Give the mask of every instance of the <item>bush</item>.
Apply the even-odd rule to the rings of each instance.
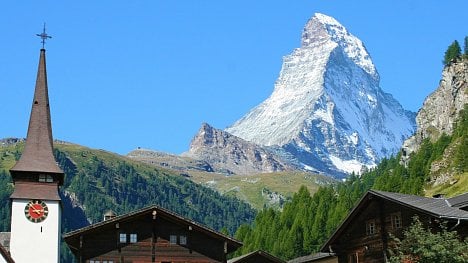
[[[415,217],[412,224],[404,233],[404,238],[403,240],[393,237],[395,245],[390,251],[390,263],[411,262],[430,263],[434,262],[443,263],[459,263],[468,262],[468,244],[467,240],[463,241],[459,241],[456,231],[448,231],[445,225],[441,225],[441,231],[437,232],[425,229],[417,217]]]

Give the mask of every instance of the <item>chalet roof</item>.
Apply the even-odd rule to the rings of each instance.
[[[2,256],[6,263],[15,263],[10,254],[4,247],[0,245],[0,255]]]
[[[329,239],[322,247],[320,251],[324,252],[328,251],[328,247],[336,240],[347,227],[355,216],[370,202],[370,200],[376,197],[410,208],[433,217],[448,220],[455,220],[468,221],[468,211],[461,210],[458,207],[452,206],[448,200],[443,198],[431,198],[413,195],[381,191],[373,190],[369,190],[361,199]],[[458,197],[454,197],[453,200],[459,200]]]
[[[448,203],[453,207],[463,207],[468,206],[468,192],[454,197],[452,198],[447,199]]]
[[[16,172],[30,172],[43,173],[62,174],[63,178],[63,172],[56,163],[53,153],[53,142],[50,112],[47,79],[45,53],[45,49],[41,49],[34,96],[30,117],[26,141],[24,150],[19,160],[11,170],[14,180]]]
[[[4,244],[0,244],[0,257],[2,257],[5,261],[7,263],[14,263],[14,261],[11,256],[9,252],[3,245]],[[7,234],[8,238],[8,242],[9,244],[9,239],[10,233],[8,232],[3,232],[0,234]]]
[[[216,239],[227,242],[228,246],[227,248],[229,253],[242,246],[242,243],[228,236],[209,228],[189,219],[187,219],[168,210],[154,205],[123,215],[119,216],[100,222],[66,233],[63,237],[68,245],[74,247],[78,247],[79,237],[82,235],[87,235],[101,231],[99,230],[110,225],[112,226],[116,223],[130,222],[134,220],[138,217],[145,214],[152,214],[155,210],[158,217],[163,217],[169,220],[192,228],[193,231],[197,231]]]
[[[457,207],[453,207],[447,199],[441,198],[431,198],[413,195],[404,194],[372,190],[368,192],[370,192],[387,200],[395,202],[436,217],[446,219],[455,219],[468,220],[468,211],[461,210]],[[451,199],[457,200],[457,196]]]
[[[0,246],[1,246],[8,251],[9,251],[11,235],[11,232],[0,232]]]
[[[231,259],[226,262],[231,263],[236,263],[249,262],[264,263],[268,262],[275,263],[284,263],[286,262],[262,250],[258,250],[253,252]],[[256,261],[251,261],[254,260]]]
[[[287,262],[290,263],[303,263],[314,262],[318,260],[328,258],[337,256],[333,253],[326,253],[320,252],[318,253],[314,254],[297,258],[291,260]]]

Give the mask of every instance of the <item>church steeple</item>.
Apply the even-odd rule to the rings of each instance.
[[[24,150],[19,160],[16,164],[10,171],[12,174],[14,181],[26,173],[49,174],[53,174],[61,185],[63,181],[63,172],[56,163],[53,153],[53,142],[50,111],[47,80],[46,66],[45,49],[41,49],[35,89],[26,141]]]
[[[10,197],[11,201],[11,224],[10,253],[15,262],[21,263],[26,262],[49,263],[60,263],[61,213],[61,199],[59,188],[63,183],[64,173],[57,165],[53,154],[53,142],[47,80],[45,49],[41,48],[37,76],[25,147],[19,160],[10,171],[14,184],[14,190]],[[44,42],[48,37],[45,31],[39,35]]]

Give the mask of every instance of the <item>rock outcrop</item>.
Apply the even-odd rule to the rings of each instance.
[[[443,133],[451,136],[455,122],[458,117],[458,113],[463,109],[465,104],[468,103],[468,59],[461,59],[451,63],[445,67],[442,74],[442,78],[437,89],[425,99],[422,107],[417,114],[416,120],[417,124],[417,130],[414,136],[405,141],[403,146],[404,154],[406,155],[417,150],[422,141],[427,138],[433,141],[437,140]]]
[[[214,171],[226,174],[242,174],[240,175],[280,171],[291,170],[298,169],[284,160],[281,156],[274,154],[274,152],[230,134],[226,132],[212,127],[208,124],[204,123],[197,134],[191,142],[189,151],[183,154],[183,156],[205,161],[212,167]]]

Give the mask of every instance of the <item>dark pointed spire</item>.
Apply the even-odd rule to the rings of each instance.
[[[34,96],[25,146],[21,157],[14,167],[10,170],[12,174],[14,181],[23,177],[29,177],[33,174],[53,174],[61,185],[63,181],[63,172],[56,163],[53,153],[53,142],[48,92],[47,77],[46,68],[45,49],[41,49]]]

